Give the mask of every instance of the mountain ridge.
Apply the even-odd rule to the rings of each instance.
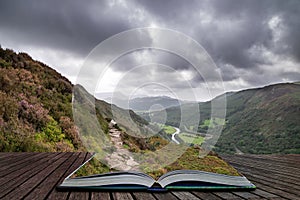
[[[300,127],[299,124],[300,118],[299,114],[300,108],[300,85],[296,83],[280,83],[257,88],[253,88],[235,92],[225,93],[214,98],[217,99],[226,97],[227,104],[226,111],[226,123],[218,142],[215,147],[215,150],[220,153],[235,153],[237,148],[243,152],[248,153],[300,153],[299,138]],[[206,132],[208,128],[216,122],[210,118],[211,106],[211,101],[197,103],[199,104],[201,120],[198,127],[193,127],[193,131],[202,132]],[[167,124],[178,127],[181,119],[180,107],[176,106],[165,109],[167,116]],[[186,119],[186,123],[197,114],[192,110],[188,111],[182,119]],[[149,113],[141,114],[145,119],[150,120]],[[159,111],[151,113],[157,117],[160,115]],[[188,104],[182,105],[184,110],[188,110]]]
[[[0,151],[84,151],[85,149],[82,143],[78,126],[74,123],[72,109],[72,104],[73,84],[66,78],[53,69],[41,62],[31,59],[33,58],[24,52],[16,53],[10,49],[2,49],[0,46],[0,105],[2,105],[2,109],[0,109]],[[125,110],[96,99],[91,95],[84,96],[90,98],[95,102],[95,109],[97,112],[97,118],[103,130],[108,132],[108,123],[113,114],[109,111],[112,107],[120,113],[125,113]],[[148,124],[145,120],[141,118],[132,111],[128,111],[133,119],[140,124]]]

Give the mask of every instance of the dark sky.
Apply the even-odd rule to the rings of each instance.
[[[93,48],[106,39],[116,34],[133,28],[148,27],[166,28],[181,32],[194,39],[203,46],[220,70],[226,91],[237,90],[281,82],[300,81],[300,0],[191,0],[187,1],[177,0],[144,0],[130,1],[120,0],[112,1],[52,0],[48,1],[36,0],[1,0],[0,5],[0,44],[4,47],[27,52],[34,58],[46,63],[67,77],[74,83],[81,66],[85,59]],[[185,87],[174,76],[175,72],[182,75],[191,82],[192,87],[199,88],[203,87],[203,79],[196,74],[190,64],[182,58],[166,52],[154,50],[141,50],[125,55],[111,65],[103,81],[106,89],[96,92],[112,92],[117,80],[136,66],[146,63],[158,63],[172,67],[177,71],[172,72],[163,67],[153,67],[157,73],[153,75],[152,73],[143,74],[146,78],[152,76],[164,76],[165,83],[176,92],[184,94]],[[146,89],[140,94],[149,95],[162,95],[164,91],[154,93],[150,89]],[[129,74],[131,79],[138,79],[143,72]],[[210,98],[206,93],[196,98],[200,100],[206,100]],[[216,87],[221,87],[217,81]],[[223,90],[218,88],[219,93]]]

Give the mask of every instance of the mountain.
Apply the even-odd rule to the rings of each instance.
[[[188,102],[189,101],[184,101],[169,97],[170,96],[155,96],[131,97],[131,99],[127,100],[128,98],[127,96],[122,94],[122,93],[115,94],[111,93],[97,93],[96,96],[97,97],[106,101],[114,104],[122,108],[127,109],[131,109],[136,112],[144,112],[149,110],[150,109],[158,109],[156,110],[167,108],[174,106],[177,106]],[[160,105],[159,109],[155,107],[151,107],[156,104]]]
[[[85,150],[79,134],[80,127],[77,127],[73,120],[72,105],[72,90],[76,92],[81,91],[82,96],[78,95],[76,97],[84,97],[95,103],[95,107],[97,119],[103,130],[108,133],[108,123],[114,116],[111,110],[114,110],[122,125],[130,131],[130,125],[134,122],[139,125],[143,126],[148,123],[132,111],[125,110],[118,107],[96,99],[87,93],[83,87],[72,85],[69,80],[62,76],[54,70],[42,63],[34,60],[27,53],[16,53],[12,50],[8,49],[2,49],[0,46],[0,103],[1,107],[0,112],[0,151],[78,151]],[[131,119],[126,118],[129,112]]]
[[[250,89],[238,92],[233,92],[227,93],[215,98],[222,98],[226,97],[227,101],[227,111],[224,129],[216,145],[215,150],[221,153],[234,153],[237,151],[247,153],[300,153],[300,101],[300,85],[296,83],[284,83],[267,86],[262,88]],[[198,114],[192,109],[195,105],[187,104],[180,107],[172,107],[165,110],[167,114],[167,125],[179,126],[181,118],[186,120],[181,123],[186,124]],[[218,125],[218,119],[210,119],[211,105],[211,101],[198,104],[200,111],[200,122],[198,127],[192,127],[191,131],[206,132],[209,126]],[[144,113],[142,116],[149,121],[151,116],[155,115],[157,119],[165,113],[153,112],[151,113]],[[188,111],[181,116],[181,110]]]
[[[228,104],[227,107],[227,118],[225,128],[217,144],[217,151],[226,152],[235,152],[236,148],[245,153],[300,153],[300,84],[286,83],[282,84],[271,85],[261,88],[254,89],[238,92],[227,97]]]
[[[177,99],[172,98],[167,96],[157,96],[153,97],[142,97],[131,99],[129,102],[129,108],[135,111],[148,111],[153,105],[157,104],[161,106],[161,108],[166,108],[174,106],[178,106],[183,102]],[[152,108],[155,109],[155,108],[156,107]]]
[[[41,62],[35,61],[25,53],[21,53],[17,54],[11,50],[0,48],[0,104],[2,107],[0,111],[0,151],[69,151],[82,149],[79,137],[78,132],[72,120],[72,110],[71,106],[72,92],[72,84],[65,78],[58,73]]]

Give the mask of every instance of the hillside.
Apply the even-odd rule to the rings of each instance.
[[[73,120],[72,107],[72,94],[73,86],[68,79],[62,76],[54,70],[42,63],[34,60],[24,52],[18,54],[11,50],[0,48],[0,104],[2,108],[0,110],[0,151],[77,151],[84,150],[79,134],[79,129],[75,124]],[[89,98],[92,98],[95,102],[98,122],[107,133],[108,130],[108,118],[112,118],[111,105],[102,101],[96,100],[90,94]],[[130,116],[140,125],[148,123],[130,110]],[[122,117],[126,110],[113,106],[114,110]],[[81,87],[82,91],[86,91]]]
[[[227,96],[228,103],[227,108],[227,116],[228,114],[226,125],[222,135],[219,140],[216,150],[223,152],[235,152],[235,147],[246,153],[300,153],[300,123],[300,85],[289,83],[266,86],[262,88],[248,90],[235,93],[233,95]]]
[[[177,106],[184,102],[182,102],[176,99],[166,96],[157,96],[155,97],[147,97],[135,98],[131,100],[130,99],[129,106],[130,108],[135,111],[146,111],[150,109],[152,105],[157,104],[158,104],[164,108],[172,107],[173,106]]]
[[[153,96],[135,97],[131,97],[128,102],[128,97],[125,95],[121,93],[114,94],[112,93],[96,93],[95,96],[107,102],[111,102],[122,108],[128,109],[128,108],[138,113],[147,111],[150,109],[154,110],[156,109],[158,110],[162,108],[168,108],[181,105],[183,104],[190,103],[189,101],[185,101],[176,99],[168,96]],[[156,104],[160,105],[160,108],[150,107],[154,105]]]
[[[25,53],[21,53],[17,54],[11,50],[5,49],[0,48],[0,104],[2,108],[0,111],[0,151],[70,151],[82,149],[79,137],[78,132],[72,120],[72,110],[71,106],[72,92],[72,84],[65,78],[58,73],[41,62],[35,61]]]
[[[245,153],[300,153],[300,123],[300,85],[295,83],[284,83],[280,84],[272,85],[261,88],[251,89],[238,92],[232,92],[225,94],[227,98],[227,111],[226,122],[221,136],[216,146],[215,151],[223,153],[235,153],[237,149]],[[218,124],[218,119],[210,119],[210,114],[211,102],[199,103],[200,113],[201,119],[198,128],[192,127],[193,131],[205,133],[209,126],[213,126]],[[180,107],[172,107],[166,109],[167,115],[167,124],[179,127],[180,122]],[[185,113],[183,124],[188,124],[189,119],[192,119],[195,113],[191,108],[190,111]],[[142,116],[149,121],[149,114],[145,112]],[[183,110],[189,110],[189,104],[183,106]],[[150,115],[160,116],[160,112],[154,112]],[[223,98],[223,95],[216,98]]]

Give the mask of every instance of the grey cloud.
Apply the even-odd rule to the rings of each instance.
[[[272,61],[263,58],[260,53],[251,51],[257,46],[261,46],[278,56],[285,56],[288,60],[291,56],[296,62],[300,62],[300,40],[298,39],[300,31],[300,2],[296,0],[280,1],[282,0],[246,0],[241,2],[240,0],[217,0],[190,2],[172,0],[165,4],[161,4],[157,1],[138,1],[143,7],[154,15],[158,21],[166,22],[165,27],[176,29],[188,34],[201,43],[221,69],[224,81],[231,81],[241,77],[247,81],[247,77],[243,74],[239,73],[238,68],[247,69],[249,73],[254,74],[259,71],[259,66],[264,65],[269,65]],[[267,23],[275,16],[280,16],[282,29],[272,30]],[[278,76],[267,79],[257,80],[262,77],[257,76],[256,81],[266,84],[273,81],[284,72],[278,71]],[[204,80],[198,76],[194,80],[199,83]],[[234,66],[229,71],[225,65],[228,65]],[[250,85],[255,81],[248,79]],[[211,20],[205,22],[205,16]],[[278,33],[280,38],[275,38]]]
[[[57,49],[61,49],[79,54],[84,56],[98,43],[116,33],[126,30],[131,27],[130,23],[122,16],[115,14],[122,11],[121,10],[110,8],[107,1],[93,1],[85,2],[77,0],[63,2],[58,0],[45,1],[35,0],[27,1],[17,0],[15,1],[1,1],[0,6],[1,10],[0,15],[0,25],[1,27],[0,34],[4,32],[4,35],[12,36],[16,42],[25,43],[36,46]]]
[[[163,2],[163,4],[161,0],[135,0],[136,4],[144,8],[155,16],[159,18],[163,19],[162,22],[172,23],[176,23],[180,22],[185,23],[192,19],[190,15],[197,10],[202,7],[203,1],[195,0],[184,1],[180,0],[168,0]]]
[[[154,89],[162,91],[167,91],[177,93],[179,90],[191,88],[189,81],[184,80],[181,74],[177,71],[167,66],[163,66],[158,64],[150,64],[148,65],[140,66],[132,69],[132,70],[127,72],[122,78],[118,84],[117,91],[121,91],[126,95],[131,95],[135,91],[142,89],[148,91],[150,94]],[[144,77],[141,79],[140,77]]]
[[[108,0],[102,1],[91,0],[87,2],[79,0],[68,0],[64,1],[54,0],[49,1],[31,0],[26,1],[20,0],[1,0],[0,5],[0,44],[11,44],[11,49],[19,45],[28,46],[60,52],[64,51],[71,55],[83,58],[99,43],[113,35],[131,28],[144,27],[154,22],[157,26],[176,30],[195,38],[208,52],[219,67],[225,82],[230,82],[240,79],[253,86],[262,85],[282,80],[299,80],[299,73],[285,72],[283,67],[269,73],[267,67],[262,71],[262,66],[276,65],[276,60],[271,57],[266,58],[261,49],[264,49],[278,58],[293,60],[295,66],[299,66],[300,58],[300,0],[294,0],[205,0],[201,1],[197,0],[184,1],[180,0],[142,0],[122,1],[118,4]],[[145,50],[144,55],[150,61],[170,66],[179,71],[188,70],[193,74],[192,83],[195,86],[205,81],[193,69],[189,63],[176,55],[156,50]],[[111,66],[114,71],[125,72],[145,62],[136,60],[142,53],[138,51],[127,54],[115,61]],[[119,44],[114,44],[113,49],[119,45],[124,46],[140,42],[145,44],[136,37]],[[268,24],[271,19],[277,16],[280,20],[273,31]],[[151,44],[151,37],[147,43]],[[114,53],[107,50],[107,54]],[[64,69],[66,75],[68,70]],[[73,70],[69,69],[71,75]],[[173,45],[177,45],[176,40]]]
[[[300,42],[296,39],[300,32],[300,23],[299,19],[300,7],[300,2],[296,0],[289,0],[285,1],[277,0],[266,0],[262,1],[258,0],[249,0],[241,2],[236,0],[217,1],[215,0],[211,2],[214,9],[214,18],[218,21],[225,19],[234,21],[239,20],[243,23],[239,24],[242,31],[234,32],[227,34],[222,31],[220,31],[219,35],[225,35],[224,40],[228,38],[229,34],[229,44],[224,47],[230,47],[233,55],[225,53],[223,57],[227,62],[236,66],[237,67],[254,67],[262,63],[254,58],[249,59],[247,50],[254,45],[262,45],[266,47],[271,51],[282,54],[286,54],[289,49],[289,55],[299,60],[300,56],[299,52],[300,48]],[[284,24],[284,30],[275,30],[275,33],[271,30],[268,26],[268,21],[274,16],[279,16],[282,20],[281,24]],[[275,35],[278,31],[282,32],[279,39],[279,42],[274,40]],[[224,48],[218,48],[223,44],[221,40],[217,40],[218,44],[215,49],[219,49],[224,50]],[[230,24],[229,24],[229,28],[236,28]]]
[[[161,50],[148,48],[146,49],[142,49],[137,51],[131,52],[125,55],[124,55],[118,59],[111,65],[112,69],[125,72],[137,66],[151,63],[155,63],[165,65],[170,67],[174,69],[175,70],[182,70],[191,68],[191,64],[183,58],[176,54]]]
[[[295,59],[296,61],[300,62],[300,42],[299,38],[300,30],[300,2],[298,1],[293,1],[289,0],[291,1],[286,1],[285,3],[282,7],[283,11],[279,11],[282,17],[282,22],[284,30],[282,30],[283,32],[279,42],[278,43],[276,50],[283,54],[287,53],[287,52],[291,54]]]

